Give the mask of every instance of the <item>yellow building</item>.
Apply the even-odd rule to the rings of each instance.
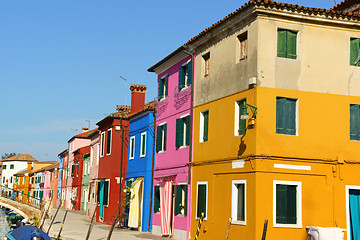
[[[360,74],[359,59],[360,17],[354,14],[332,10],[316,9],[262,0],[250,2],[190,40],[185,46],[195,54],[194,124],[193,138],[191,239],[194,239],[201,213],[205,216],[198,239],[225,239],[229,218],[232,218],[228,239],[261,239],[265,220],[268,220],[267,239],[307,239],[307,226],[326,227],[338,227],[345,230],[345,239],[359,239],[359,213],[354,206],[360,203],[360,118]],[[340,10],[344,3],[334,8]]]
[[[30,163],[29,169],[26,169],[19,172],[15,174],[14,175],[15,180],[14,185],[14,191],[18,192],[17,193],[16,198],[17,201],[25,203],[28,201],[29,183],[29,175],[28,175],[31,170],[31,165]]]

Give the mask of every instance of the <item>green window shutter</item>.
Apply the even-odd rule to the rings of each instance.
[[[238,132],[239,130],[239,135],[244,135],[246,132],[246,119],[241,119],[242,109],[247,106],[245,106],[245,100],[239,102],[239,128]]]
[[[197,208],[197,217],[201,218],[201,213],[204,213],[204,217],[206,217],[206,198],[207,194],[206,189],[206,185],[204,184],[199,184],[198,187],[198,191]]]
[[[190,116],[188,116],[185,118],[186,126],[186,145],[190,145],[191,129],[191,120]]]
[[[176,147],[179,147],[183,145],[184,129],[184,120],[181,118],[177,119],[176,120]]]
[[[162,150],[162,126],[157,126],[157,130],[156,143],[156,152],[158,152]]]
[[[350,39],[350,65],[356,66],[355,65],[355,61],[358,59],[359,55],[359,39],[357,38],[354,38]],[[359,63],[356,65],[359,66]]]
[[[182,203],[182,186],[180,185],[176,185],[176,192],[175,209],[175,215],[181,214],[181,206],[180,206]]]
[[[296,224],[297,222],[297,186],[293,185],[288,185],[287,188],[287,223],[292,224]]]
[[[350,140],[360,140],[360,105],[358,105],[352,104],[354,105],[350,105]]]
[[[188,66],[188,77],[187,84],[188,86],[192,84],[192,75],[193,77],[192,73],[193,75],[192,66],[192,61],[190,61],[187,66]]]
[[[130,155],[132,159],[134,157],[135,143],[135,138],[131,138],[131,144]]]
[[[168,95],[168,74],[165,78],[165,84],[164,82],[165,88],[165,97],[169,96]]]
[[[238,184],[236,185],[238,193],[237,198],[237,220],[240,221],[244,221],[245,219],[245,199],[244,184]]]
[[[167,135],[167,124],[165,124],[163,125],[164,137],[164,144],[163,142],[164,150],[163,148],[164,152],[166,149]]]
[[[107,154],[110,154],[111,146],[111,135],[112,131],[108,131],[107,146]]]
[[[287,223],[287,216],[286,212],[287,200],[287,186],[285,185],[276,184],[276,223],[285,224]]]
[[[208,127],[209,115],[209,111],[205,111],[207,112],[203,112],[204,130],[203,128],[203,140],[204,142],[208,141]]]
[[[287,58],[296,59],[297,45],[297,32],[289,31],[287,31],[286,44],[286,56]]]
[[[278,97],[276,100],[276,133],[280,134],[284,134],[285,132],[285,109],[286,99],[284,98]]]
[[[102,204],[107,205],[109,204],[109,198],[108,200],[109,194],[109,181],[104,181],[104,203]]]
[[[146,135],[144,134],[140,136],[142,136],[142,142],[141,151],[142,155],[145,155],[145,151],[146,141]]]
[[[161,100],[164,96],[164,79],[159,79],[158,88],[158,100]]]
[[[277,45],[277,56],[280,57],[286,57],[286,30],[280,30],[279,28],[278,32]]]
[[[159,212],[160,204],[160,193],[159,186],[155,186],[154,195],[154,212]]]
[[[187,201],[188,187],[189,186],[185,185],[185,195],[184,210],[184,214],[186,217],[187,213]]]
[[[286,115],[285,113],[286,119],[285,118],[286,123],[286,134],[293,135],[297,134],[296,133],[296,100],[292,99],[285,99],[285,107]]]
[[[179,90],[180,90],[185,87],[185,74],[184,67],[181,66],[179,69],[179,82],[178,86]]]

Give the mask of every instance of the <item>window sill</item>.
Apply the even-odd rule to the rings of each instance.
[[[130,157],[129,160],[133,160],[134,158],[135,157]]]
[[[233,220],[232,219],[231,224],[236,225],[241,225],[246,226],[246,221],[239,221]]]
[[[143,158],[147,155],[140,155],[140,158]]]
[[[162,150],[156,153],[158,153],[158,154],[166,152],[164,151],[166,150]]]
[[[302,228],[302,224],[280,224],[274,223],[273,227],[280,228],[295,228],[297,229]]]
[[[181,146],[177,149],[183,149],[188,147],[190,145],[183,145],[185,146]]]
[[[182,214],[179,214],[175,215],[175,217],[186,217],[186,215]]]

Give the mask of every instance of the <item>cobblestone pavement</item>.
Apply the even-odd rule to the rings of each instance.
[[[68,212],[61,235],[61,240],[84,240],[86,236],[89,227],[90,221],[86,219],[86,216],[84,212],[76,211],[68,211]],[[159,236],[152,235],[151,233],[145,233],[124,229],[115,228],[112,235],[111,239],[122,240],[140,240],[145,239],[162,240],[166,239]],[[90,237],[91,240],[106,240],[110,229],[110,226],[94,222]],[[65,212],[66,210],[60,209],[52,226],[49,234],[51,237],[55,237],[58,235]],[[49,219],[46,219],[43,229],[46,233],[48,229],[51,222]],[[53,209],[53,216],[54,216],[56,209]]]

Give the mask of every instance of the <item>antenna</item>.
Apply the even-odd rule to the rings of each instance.
[[[125,86],[125,107],[126,105],[126,85],[127,79],[121,76],[119,77],[124,80]]]
[[[84,120],[88,122],[88,130],[90,130],[90,120]]]
[[[334,0],[335,6],[337,5],[336,0]]]

